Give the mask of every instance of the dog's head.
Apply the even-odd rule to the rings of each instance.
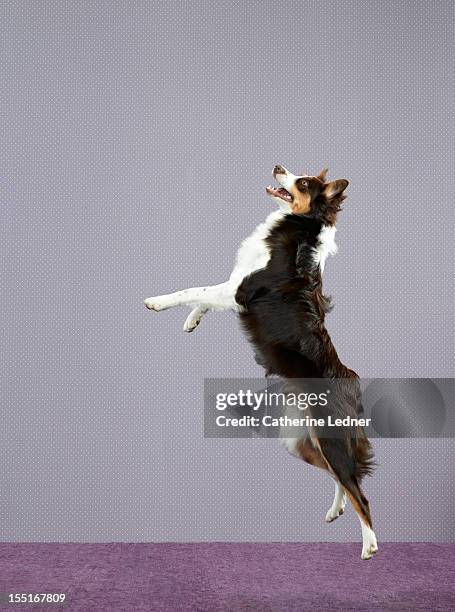
[[[317,218],[328,224],[334,225],[336,221],[336,216],[340,209],[341,202],[346,198],[343,193],[349,183],[346,179],[341,179],[325,182],[327,169],[322,170],[317,176],[300,175],[296,176],[280,165],[275,165],[272,174],[279,186],[275,187],[269,185],[266,189],[267,193],[277,201],[281,209],[288,214],[305,215]]]

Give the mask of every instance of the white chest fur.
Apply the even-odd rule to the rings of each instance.
[[[235,266],[230,277],[230,281],[238,287],[244,278],[256,271],[266,267],[270,257],[270,251],[268,246],[266,240],[271,230],[277,223],[283,219],[284,215],[282,211],[278,210],[269,214],[264,222],[257,226],[253,233],[243,241],[238,251]]]
[[[323,226],[319,234],[317,246],[315,247],[313,256],[316,264],[320,266],[321,274],[324,270],[326,258],[330,255],[335,255],[337,251],[337,246],[335,242],[335,238],[336,228],[333,226]]]
[[[275,225],[284,218],[284,212],[278,210],[269,214],[265,221],[259,225],[249,237],[244,240],[239,249],[237,254],[236,263],[230,277],[230,282],[237,287],[242,281],[247,276],[258,270],[265,268],[270,258],[270,251],[266,239]],[[332,226],[323,226],[318,237],[318,241],[313,254],[314,261],[321,268],[321,274],[324,270],[326,260],[329,255],[334,255],[337,251],[337,246],[335,242],[336,227]]]

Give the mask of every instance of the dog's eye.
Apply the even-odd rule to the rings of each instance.
[[[301,187],[307,188],[309,184],[307,180],[301,180],[300,183]]]

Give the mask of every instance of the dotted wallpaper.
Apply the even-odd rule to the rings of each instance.
[[[360,541],[360,527],[352,509],[330,526],[323,521],[334,494],[331,479],[288,455],[275,440],[208,440],[203,438],[203,377],[254,377],[262,374],[233,314],[209,313],[192,335],[181,331],[187,312],[181,308],[157,314],[144,310],[143,298],[191,286],[221,282],[229,275],[238,245],[274,206],[264,191],[275,162],[309,174],[329,165],[331,178],[349,178],[348,199],[338,225],[339,254],[327,262],[324,283],[336,306],[326,321],[342,360],[364,377],[453,377],[453,149],[451,48],[454,14],[451,1],[304,0],[300,1],[46,1],[5,1],[0,4],[1,53],[0,234],[2,292],[1,324],[0,537],[3,541],[180,541],[207,540]],[[365,484],[379,540],[452,540],[454,532],[454,440],[374,440],[379,469]]]

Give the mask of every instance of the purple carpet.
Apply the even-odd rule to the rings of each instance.
[[[360,561],[360,544],[323,543],[319,544],[242,544],[220,543],[182,544],[5,544],[0,544],[0,593],[67,593],[66,610],[127,611],[155,610],[160,611],[192,610],[203,611],[265,611],[343,610],[370,611],[407,610],[455,610],[455,544],[403,543],[380,544],[379,553],[370,561]],[[2,609],[30,610],[63,609],[60,605],[3,605]]]

